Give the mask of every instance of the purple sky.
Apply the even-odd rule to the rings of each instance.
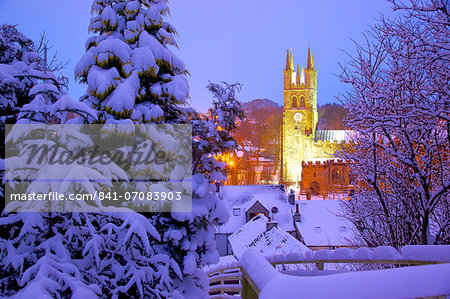
[[[286,49],[291,48],[294,53],[294,63],[305,67],[308,42],[314,54],[315,66],[318,71],[318,103],[322,104],[336,101],[334,97],[344,90],[344,86],[334,74],[340,74],[338,63],[346,61],[346,56],[340,49],[353,53],[354,47],[351,40],[361,41],[361,33],[374,23],[379,12],[390,14],[390,4],[384,0],[319,0],[283,0],[279,1],[257,0],[232,0],[222,1],[200,0],[170,0],[171,16],[168,20],[177,28],[180,35],[179,41],[180,50],[173,50],[184,61],[191,73],[189,80],[191,91],[191,105],[204,112],[210,106],[211,96],[205,88],[209,80],[234,82],[238,81],[244,85],[243,90],[238,96],[238,100],[247,101],[258,98],[268,98],[282,105],[282,72],[285,62]],[[91,0],[0,0],[0,21],[19,25],[18,29],[34,40],[38,40],[41,32],[45,31],[47,36],[61,60],[72,59],[64,74],[70,78],[69,94],[76,99],[83,93],[86,87],[75,82],[73,78],[73,69],[84,52],[84,47],[90,15]]]

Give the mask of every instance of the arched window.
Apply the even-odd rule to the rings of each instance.
[[[292,100],[292,109],[297,109],[298,108],[297,105],[297,99],[295,96]]]
[[[332,178],[333,184],[339,184],[340,182],[341,176],[341,172],[337,169],[333,169],[332,174]]]
[[[301,97],[300,99],[300,103],[299,104],[300,108],[305,108],[305,101],[304,97]]]

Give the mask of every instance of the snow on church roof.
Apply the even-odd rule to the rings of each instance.
[[[306,246],[344,246],[348,245],[348,241],[351,240],[355,231],[353,226],[347,219],[339,216],[343,213],[340,205],[342,201],[340,200],[301,200],[296,202],[299,204],[299,211],[301,215],[301,221],[296,223],[297,227],[305,242]]]
[[[265,256],[270,256],[276,254],[295,252],[302,252],[311,251],[307,247],[284,230],[274,227],[267,231],[266,229],[268,218],[263,215],[258,215],[243,226],[229,237],[229,241],[233,251],[233,254],[238,260],[247,249],[253,249]]]
[[[350,141],[353,139],[351,138],[354,134],[354,131],[348,130],[316,130],[315,135],[315,141],[329,141],[331,142],[336,141],[340,142],[341,141]]]

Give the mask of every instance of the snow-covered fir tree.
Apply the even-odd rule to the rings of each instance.
[[[13,25],[3,24],[0,28],[0,109],[1,113],[0,126],[1,140],[5,141],[5,124],[14,124],[19,119],[24,117],[39,122],[51,122],[49,116],[53,115],[55,122],[65,110],[65,120],[70,112],[82,114],[87,117],[83,107],[89,108],[65,96],[54,106],[66,89],[67,79],[63,76],[57,77],[53,71],[61,68],[63,64],[58,62],[56,56],[47,62],[45,48],[49,45],[43,34],[39,43],[35,43],[20,32]],[[4,142],[1,143],[0,160],[3,174],[4,164]]]
[[[113,297],[127,296],[139,298],[146,297],[171,297],[172,287],[172,279],[169,271],[176,276],[183,277],[176,262],[168,254],[156,254],[151,245],[162,238],[145,217],[136,213],[124,212],[120,209],[114,213],[56,213],[20,212],[22,208],[29,208],[29,205],[17,206],[18,213],[4,213],[0,219],[0,291],[2,296],[53,298],[69,297],[76,298]],[[20,125],[47,123],[71,124],[88,123],[96,119],[96,111],[62,93],[53,73],[44,70],[45,76],[40,76],[28,93],[27,103],[21,109],[14,107],[18,112],[18,121],[8,137],[26,140],[27,144],[38,143],[46,137],[37,138],[26,129],[22,131]],[[26,147],[8,162],[8,179],[42,179],[55,173],[62,173],[69,182],[74,179],[84,178],[83,183],[73,184],[56,181],[33,182],[28,186],[27,193],[56,191],[64,193],[71,193],[83,191],[92,192],[101,188],[95,179],[99,177],[107,178],[111,181],[124,175],[121,169],[112,165],[108,167],[86,167],[82,165],[69,169],[65,166],[55,165],[44,168],[30,164],[26,169],[14,167],[24,158]],[[75,150],[78,146],[86,144],[88,138],[75,130],[60,130],[53,136],[52,132],[46,132],[58,145],[58,150]],[[68,119],[68,113],[74,113],[79,117]]]
[[[223,177],[225,164],[217,161],[215,157],[221,154],[230,152],[237,148],[237,143],[235,139],[231,134],[236,131],[238,125],[244,121],[246,117],[240,103],[236,98],[236,93],[240,90],[241,86],[239,83],[231,84],[224,82],[220,84],[210,82],[207,87],[214,96],[213,105],[206,115],[200,115],[194,112],[191,116],[192,120],[194,141],[193,146],[193,173],[201,173],[207,175],[207,180],[213,182],[216,180],[227,180]]]
[[[87,41],[87,51],[76,67],[76,76],[88,85],[88,93],[83,97],[83,102],[98,110],[99,122],[124,124],[132,122],[136,124],[155,123],[188,123],[189,119],[182,108],[186,103],[188,89],[185,66],[167,47],[176,45],[175,29],[162,18],[169,12],[166,1],[94,1],[92,8],[94,16],[91,20],[90,31],[98,34]],[[176,263],[167,265],[166,272],[169,284],[161,278],[145,277],[151,279],[145,283],[152,286],[166,285],[168,293],[164,294],[171,297],[198,298],[207,297],[208,279],[200,267],[219,261],[214,240],[215,225],[226,220],[227,216],[217,197],[213,192],[212,177],[217,174],[211,169],[218,166],[210,166],[200,174],[193,173],[193,189],[192,212],[152,213],[147,215],[149,224],[155,227],[162,238],[152,244],[153,254],[149,261],[158,260],[157,255],[169,256]],[[217,121],[207,121],[212,127],[217,133]],[[213,144],[220,143],[221,139],[207,141]],[[210,160],[209,153],[202,156]],[[179,266],[179,271],[175,269],[174,265]],[[153,295],[147,291],[144,295]]]
[[[30,209],[29,205],[15,205],[19,213],[5,213],[0,219],[1,232],[0,251],[1,294],[6,296],[27,297],[36,296],[44,298],[64,297],[79,298],[111,297],[116,298],[126,296],[133,298],[154,297],[172,297],[172,275],[183,277],[177,262],[167,254],[159,254],[153,247],[162,237],[144,216],[124,209],[109,207],[106,213],[89,213],[85,212],[65,213],[20,212],[22,208]],[[50,100],[59,95],[50,85],[37,88],[35,99],[21,109],[18,122],[7,137],[6,141],[10,142],[13,138],[26,140],[26,145],[41,144],[42,139],[49,139],[58,145],[58,151],[70,150],[76,152],[78,147],[89,145],[89,137],[76,130],[79,126],[65,128],[57,125],[39,136],[32,135],[27,128],[22,129],[21,125],[34,124],[39,127],[39,123],[53,121],[59,123],[83,123],[96,116],[94,111],[82,103],[73,101],[67,96],[62,96],[54,103]],[[109,186],[109,182],[99,183],[97,179],[102,178],[111,181],[127,177],[117,165],[89,165],[77,162],[68,169],[66,165],[27,165],[26,170],[16,167],[26,156],[28,147],[24,147],[17,157],[7,158],[7,179],[51,179],[31,183],[25,193],[55,191],[66,194],[85,192],[91,193]],[[79,117],[66,122],[66,113],[77,111]],[[55,173],[61,174],[62,181],[52,179]],[[84,114],[88,118],[83,121],[79,120]],[[43,204],[30,202],[35,207]]]
[[[188,93],[188,86],[185,76],[187,72],[182,61],[169,50],[167,46],[176,46],[175,29],[168,23],[164,22],[163,17],[169,13],[169,9],[165,0],[154,1],[150,0],[131,1],[125,0],[94,1],[92,8],[93,15],[89,27],[90,32],[97,33],[86,41],[86,52],[75,68],[75,75],[80,81],[88,84],[88,89],[83,101],[99,111],[99,122],[105,122],[112,119],[130,119],[136,123],[144,123],[160,121],[171,122],[176,121],[181,113],[180,108],[186,104]]]
[[[240,84],[224,85],[209,83],[208,88],[213,94],[214,99],[212,108],[210,108],[207,115],[201,115],[192,110],[187,111],[187,122],[191,122],[193,139],[192,150],[192,198],[192,213],[172,213],[170,218],[165,215],[158,215],[152,218],[155,226],[161,232],[166,232],[163,237],[165,250],[172,253],[180,263],[185,277],[177,282],[176,287],[186,298],[207,298],[209,280],[201,268],[207,265],[217,263],[219,258],[214,238],[216,226],[228,220],[229,216],[227,209],[216,193],[215,182],[226,181],[226,164],[217,160],[217,156],[237,148],[237,143],[231,135],[236,129],[237,124],[244,120],[244,113],[235,97],[235,92],[240,89]]]
[[[2,125],[6,123],[15,123],[18,114],[22,106],[30,102],[29,95],[30,89],[39,82],[36,77],[44,77],[41,58],[35,50],[33,41],[28,38],[17,30],[15,26],[7,24],[0,25],[0,106],[1,114],[0,121]]]
[[[17,30],[16,26],[6,24],[0,25],[0,125],[0,137],[2,141],[0,145],[0,172],[3,173],[4,169],[4,156],[5,124],[14,124],[17,120],[18,113],[22,107],[30,102],[29,92],[33,87],[44,79],[48,80],[59,86],[59,82],[52,72],[44,73],[43,69],[42,59],[36,46],[33,41]],[[1,189],[0,194],[4,195]]]

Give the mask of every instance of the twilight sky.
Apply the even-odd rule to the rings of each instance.
[[[336,101],[334,97],[344,90],[344,86],[335,75],[340,73],[338,63],[348,59],[342,49],[354,53],[354,47],[351,39],[361,42],[361,33],[374,23],[380,12],[390,14],[390,4],[384,0],[281,0],[277,1],[261,0],[170,0],[171,16],[167,20],[175,26],[179,33],[179,50],[172,49],[184,61],[191,74],[189,81],[192,106],[201,111],[206,111],[211,102],[211,96],[205,88],[209,80],[216,81],[241,82],[244,86],[237,99],[245,101],[261,98],[267,98],[281,104],[283,100],[282,85],[282,73],[285,63],[286,49],[291,48],[294,53],[294,63],[306,67],[307,48],[309,43],[314,56],[315,67],[318,72],[318,104],[324,104]],[[18,29],[36,42],[44,30],[51,44],[61,60],[72,60],[63,73],[70,78],[69,94],[76,100],[83,93],[86,87],[75,82],[73,73],[74,67],[84,52],[92,0],[0,0],[0,23],[19,24]]]

